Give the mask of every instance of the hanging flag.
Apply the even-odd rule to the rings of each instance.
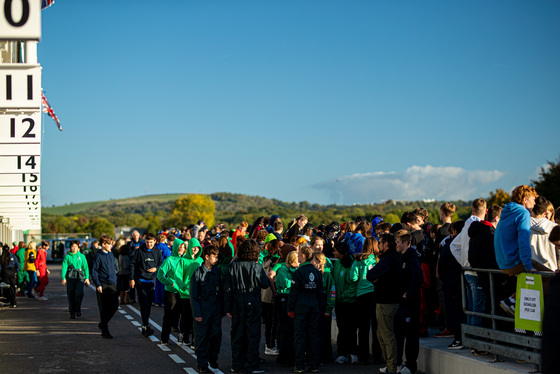
[[[49,7],[54,4],[54,0],[41,0],[41,10],[43,10]]]
[[[43,112],[48,114],[50,117],[54,119],[57,125],[59,130],[62,131],[62,126],[61,128],[60,122],[54,111],[47,100],[46,96],[41,92],[43,108]]]

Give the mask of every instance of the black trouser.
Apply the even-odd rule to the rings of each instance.
[[[406,305],[401,305],[395,316],[395,335],[397,343],[397,364],[402,365],[403,349],[406,357],[405,366],[413,373],[415,373],[417,369],[417,362],[419,351],[419,334],[420,300],[419,296],[414,300],[407,300]]]
[[[325,314],[321,312],[319,320],[319,330],[320,352],[321,362],[332,362],[332,350],[331,337],[332,317],[331,315],[325,316]]]
[[[381,362],[383,358],[382,350],[379,344],[379,340],[375,338],[377,330],[376,305],[373,292],[370,292],[357,297],[357,305],[358,341],[358,356],[360,363],[366,364],[369,360],[369,354],[370,350],[369,346],[370,338],[370,331],[373,331],[373,336],[371,349],[374,362]]]
[[[8,301],[12,305],[16,305],[16,295],[17,273],[15,272],[15,268],[2,268],[2,278],[5,283],[9,283],[10,287],[4,289],[4,296]]]
[[[101,283],[102,293],[97,292],[97,297],[100,314],[100,326],[102,330],[107,330],[109,322],[117,310],[118,308],[118,295],[115,284],[109,284]]]
[[[335,307],[337,327],[338,327],[337,346],[337,352],[338,356],[357,355],[358,351],[357,344],[357,322],[356,320],[357,302],[336,302]],[[377,340],[376,335],[374,335],[374,339]]]
[[[261,302],[260,298],[250,299],[240,294],[236,294],[233,307],[232,316],[231,341],[232,353],[232,369],[239,370],[245,368],[249,370],[255,369],[259,367],[259,350],[261,334]]]
[[[464,316],[462,308],[460,274],[455,275],[457,276],[448,276],[442,279],[442,288],[444,293],[444,297],[446,328],[454,334],[454,340],[458,341],[462,341],[461,324],[464,318]]]
[[[69,311],[71,315],[75,315],[76,312],[81,312],[81,306],[84,294],[84,281],[79,279],[67,279],[67,295],[69,306]]]
[[[161,335],[161,342],[167,343],[173,326],[177,326],[181,312],[182,307],[179,293],[164,291],[164,312],[162,328]]]
[[[212,314],[208,315],[203,314],[203,320],[200,322],[194,321],[194,329],[195,351],[198,367],[201,368],[208,367],[208,362],[217,362],[222,340],[221,313],[219,305],[213,305],[218,308]]]
[[[306,350],[309,354],[309,369],[318,369],[320,364],[320,347],[318,329],[319,331],[319,322],[320,312],[313,307],[299,306],[295,312],[294,329],[295,367],[303,370]]]
[[[278,311],[278,319],[279,323],[278,330],[278,343],[279,353],[277,360],[279,363],[287,365],[293,365],[295,357],[294,344],[294,320],[288,316],[287,305],[289,295],[278,294],[275,298],[275,306]]]
[[[262,302],[262,313],[265,325],[265,343],[268,348],[272,348],[276,345],[276,341],[278,332],[278,320],[277,311],[273,303]]]
[[[185,342],[189,339],[189,336],[193,335],[193,320],[192,309],[190,301],[190,298],[181,298],[181,306],[182,310],[181,313],[180,330],[183,335],[183,338]]]
[[[154,299],[154,282],[144,282],[138,281],[136,285],[138,296],[138,300],[140,307],[142,322],[142,326],[149,326],[149,321],[151,310],[152,303]]]

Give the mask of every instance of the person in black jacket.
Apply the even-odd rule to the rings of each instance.
[[[270,287],[270,282],[261,265],[257,263],[260,251],[258,243],[253,239],[244,240],[238,249],[237,256],[228,267],[225,277],[225,311],[232,320],[231,338],[232,356],[232,372],[238,373],[243,372],[261,373],[265,371],[259,367],[259,350],[261,334],[261,315],[262,309],[261,290]]]
[[[304,362],[306,350],[309,350],[309,372],[314,373],[318,372],[320,361],[319,322],[320,318],[320,311],[325,309],[326,299],[323,294],[323,282],[321,273],[310,261],[312,257],[312,250],[308,247],[304,247],[300,249],[300,263],[302,263],[292,276],[292,283],[288,300],[288,315],[294,319],[294,331],[295,367],[292,373],[300,373],[304,372]]]
[[[394,318],[398,310],[402,294],[400,285],[402,262],[396,250],[396,244],[395,237],[391,234],[385,234],[381,236],[379,243],[380,255],[380,260],[367,274],[367,280],[375,284],[376,312],[378,323],[377,335],[387,364],[387,373],[393,374],[397,373],[397,344],[394,329]]]
[[[454,340],[447,348],[453,350],[458,350],[463,348],[461,332],[461,324],[465,318],[462,308],[461,295],[461,286],[462,268],[451,252],[450,245],[453,240],[463,229],[465,221],[461,220],[452,223],[450,229],[452,234],[443,240],[437,268],[438,275],[442,283],[442,287],[444,294],[445,316],[445,325],[446,329],[445,333],[449,332],[454,335]]]
[[[138,300],[140,305],[142,322],[142,335],[147,337],[153,334],[154,330],[149,325],[149,321],[151,310],[152,302],[154,298],[154,289],[157,272],[163,261],[161,251],[157,248],[155,248],[156,240],[155,236],[149,232],[145,236],[145,241],[131,258],[130,265],[130,288],[137,286]],[[138,282],[137,285],[135,278]]]
[[[399,308],[395,318],[395,333],[397,341],[397,364],[400,366],[402,362],[403,350],[405,351],[406,360],[405,365],[411,373],[415,373],[417,369],[417,362],[419,351],[419,340],[420,294],[420,288],[423,281],[423,274],[418,255],[416,251],[415,247],[411,247],[411,236],[409,232],[405,230],[400,230],[395,233],[396,247],[397,252],[402,255],[401,299]]]
[[[191,278],[190,289],[190,298],[194,320],[195,353],[196,355],[199,373],[210,373],[212,372],[208,367],[208,363],[213,369],[218,369],[217,361],[221,346],[222,334],[221,324],[223,305],[223,291],[221,273],[217,265],[219,251],[214,245],[208,245],[203,249],[202,256],[204,263],[195,270]]]

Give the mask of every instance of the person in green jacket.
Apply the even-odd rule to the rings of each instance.
[[[337,292],[335,304],[336,320],[338,329],[337,344],[337,359],[334,361],[339,364],[347,364],[353,362],[358,362],[357,333],[357,324],[355,316],[357,308],[356,298],[357,292],[358,282],[352,279],[352,265],[354,262],[354,257],[349,252],[349,246],[344,242],[337,242],[333,249],[335,258],[332,272]]]
[[[369,344],[370,330],[376,337],[377,325],[377,321],[375,313],[376,307],[374,296],[374,285],[366,279],[367,272],[373,268],[377,263],[376,256],[379,252],[377,240],[373,237],[366,237],[364,241],[361,253],[356,254],[356,260],[352,266],[352,280],[358,282],[357,293],[357,311],[356,315],[358,323],[358,355],[359,363],[363,365],[367,365],[369,358]],[[372,339],[372,353],[374,364],[378,365],[383,363],[382,353],[381,348],[377,339]]]
[[[72,240],[70,244],[70,250],[63,260],[62,267],[62,285],[66,285],[69,308],[70,318],[75,320],[76,317],[81,317],[81,306],[84,294],[84,284],[89,287],[89,268],[86,257],[80,252],[80,243],[76,240]]]
[[[287,254],[285,261],[280,263],[278,268],[274,270],[275,274],[275,279],[276,295],[275,302],[277,306],[279,318],[278,335],[278,342],[279,354],[276,360],[278,364],[285,366],[293,366],[295,361],[294,340],[294,324],[293,319],[288,316],[287,304],[294,271],[299,267],[298,253],[294,246],[288,245],[295,249]],[[284,250],[288,243],[281,248]]]
[[[172,326],[177,326],[178,321],[181,314],[182,305],[181,304],[180,290],[188,287],[182,280],[185,267],[185,262],[183,258],[187,251],[187,247],[183,241],[179,239],[174,239],[172,250],[172,255],[167,258],[160,267],[157,273],[157,279],[165,286],[164,295],[164,313],[161,334],[161,344],[167,346]]]
[[[331,331],[332,319],[332,310],[334,309],[336,297],[336,289],[332,273],[325,270],[326,256],[321,252],[314,252],[312,258],[311,263],[323,274],[323,294],[326,301],[325,306],[325,310],[321,312],[319,323],[319,338],[321,349],[321,361],[324,363],[333,361],[332,356]]]
[[[190,297],[190,286],[192,274],[203,262],[201,255],[201,246],[199,240],[192,237],[188,242],[186,253],[183,257],[184,259],[184,267],[182,275],[182,280],[185,285],[185,288],[180,290],[181,306],[182,306],[180,328],[181,331],[178,337],[178,344],[182,343],[189,346],[194,350],[193,327],[193,318]]]
[[[29,281],[29,276],[25,270],[23,265],[25,257],[26,246],[25,242],[21,241],[17,244],[19,249],[16,252],[16,256],[20,264],[20,267],[18,273],[18,283],[19,291],[17,295],[22,296],[27,288],[27,285]]]

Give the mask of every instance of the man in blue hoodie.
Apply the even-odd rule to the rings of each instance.
[[[513,202],[506,204],[501,213],[500,220],[496,228],[494,238],[494,243],[496,260],[499,267],[503,272],[511,276],[514,276],[527,271],[545,270],[541,265],[531,260],[531,253],[530,239],[531,229],[530,212],[535,204],[535,200],[538,195],[533,187],[522,185],[515,188],[512,192],[512,198]],[[515,315],[515,300],[513,296],[501,301],[501,307],[509,313]]]

